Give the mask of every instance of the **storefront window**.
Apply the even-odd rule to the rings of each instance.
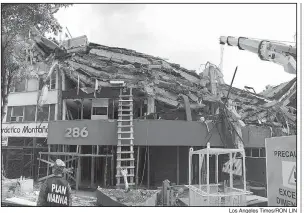
[[[36,106],[34,105],[32,106],[25,106],[25,112],[24,121],[35,121],[36,111]]]
[[[260,157],[266,157],[266,155],[265,148],[261,148],[260,151]]]
[[[245,151],[245,156],[247,157],[251,157],[251,149],[246,148]]]
[[[18,137],[9,137],[8,140],[8,145],[11,146],[24,146],[24,138]]]
[[[257,148],[252,148],[252,157],[259,157],[259,149]]]

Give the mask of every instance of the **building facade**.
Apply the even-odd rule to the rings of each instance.
[[[7,114],[2,124],[2,144],[4,168],[8,178],[14,178],[22,176],[39,179],[42,173],[46,175],[48,166],[38,161],[39,152],[58,151],[59,146],[69,147],[69,151],[76,150],[77,145],[82,147],[81,154],[91,154],[94,147],[98,147],[100,153],[113,155],[113,158],[105,158],[81,157],[82,166],[80,187],[95,187],[100,184],[115,185],[116,150],[118,141],[117,134],[119,88],[111,87],[103,87],[99,93],[86,93],[81,90],[77,91],[76,86],[62,75],[59,79],[58,72],[54,72],[49,81],[49,90],[46,102],[40,111],[37,105],[37,100],[41,87],[37,79],[25,80],[9,94],[7,110]],[[213,124],[209,122],[186,121],[186,112],[182,110],[171,113],[158,113],[154,116],[144,116],[152,112],[160,112],[160,108],[157,102],[150,97],[146,97],[134,89],[134,146],[136,162],[136,173],[137,183],[151,187],[159,186],[163,180],[168,179],[177,184],[187,184],[188,158],[189,148],[200,149],[205,147],[208,136],[212,147],[225,147],[219,128],[212,128]],[[266,169],[264,140],[272,134],[270,128],[248,126],[242,129],[247,158],[247,174],[248,180],[262,185],[266,185]],[[215,166],[211,164],[211,180],[214,173]],[[86,134],[81,135],[82,130],[86,130]],[[219,159],[223,164],[226,159]],[[74,133],[75,129],[79,133]],[[57,90],[61,87],[62,91]]]
[[[99,47],[95,50],[88,51],[86,36],[68,43],[67,52],[59,52],[56,60],[62,56],[73,58],[55,69],[47,82],[49,89],[46,101],[41,109],[37,104],[37,100],[43,85],[43,81],[36,79],[29,79],[15,85],[8,98],[7,114],[2,123],[2,141],[3,159],[6,176],[12,178],[23,176],[41,180],[50,174],[48,162],[60,158],[67,162],[67,166],[72,169],[72,173],[66,178],[77,188],[94,188],[98,186],[116,186],[117,147],[119,136],[119,97],[121,88],[113,85],[106,78],[121,76],[127,79],[137,80],[146,77],[139,74],[143,69],[147,73],[157,74],[161,80],[157,79],[157,83],[168,89],[166,90],[148,85],[144,85],[147,91],[156,90],[161,96],[156,99],[152,96],[135,87],[132,94],[132,117],[134,136],[133,142],[134,146],[133,155],[135,159],[135,184],[150,187],[156,187],[161,185],[163,180],[167,179],[179,185],[188,184],[188,158],[189,148],[200,149],[205,148],[208,141],[214,147],[231,147],[232,135],[227,134],[226,125],[214,124],[211,119],[199,119],[202,115],[196,112],[195,107],[202,109],[201,101],[195,96],[197,89],[191,87],[194,81],[200,80],[200,84],[204,84],[204,79],[197,79],[193,73],[186,71],[175,64],[165,66],[155,58],[144,59],[142,54],[138,57],[133,56],[134,51],[127,51],[129,55],[123,54],[123,50],[114,48],[110,51],[108,47]],[[266,184],[265,137],[279,136],[269,127],[247,125],[241,129],[246,153],[247,180],[256,185],[257,193],[265,196]],[[191,90],[189,107],[180,107],[177,95],[167,91],[176,89],[177,93]],[[90,79],[92,73],[99,76],[98,89],[85,87],[95,81],[97,77]],[[221,172],[222,165],[226,162],[226,158],[219,158],[220,182],[226,179],[225,174]],[[210,172],[210,180],[214,179],[215,169],[215,159],[211,159]],[[194,159],[193,171],[198,173],[198,159]],[[174,79],[180,84],[174,87],[172,82],[165,82]],[[52,54],[49,49],[45,48],[44,54]],[[210,97],[205,104],[212,102],[214,97]],[[150,64],[149,60],[154,62],[159,64]],[[50,67],[43,71],[48,73]],[[92,44],[92,48],[96,48],[96,44]],[[151,79],[158,77],[150,75]],[[42,45],[38,39],[37,44]],[[178,72],[172,76],[173,71]],[[124,74],[129,72],[135,72],[131,74]],[[247,102],[252,101],[248,97]],[[261,101],[259,97],[256,102]]]
[[[48,126],[50,121],[57,120],[58,106],[58,74],[54,73],[46,83],[49,88],[49,90],[46,101],[42,108],[37,107],[37,102],[42,86],[42,82],[37,78],[25,79],[12,86],[8,98],[7,112],[2,122],[1,132],[2,134],[2,159],[4,170],[8,178],[17,178],[21,176],[30,177],[36,177],[38,161],[37,162],[38,151],[45,151],[47,148]]]

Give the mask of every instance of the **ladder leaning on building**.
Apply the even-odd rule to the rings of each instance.
[[[117,157],[116,176],[116,180],[117,178],[116,184],[118,187],[124,185],[120,182],[125,180],[123,178],[122,171],[127,171],[127,175],[128,185],[133,186],[135,185],[134,180],[135,161],[134,156],[134,145],[133,140],[134,142],[133,119],[133,101],[132,88],[121,88],[119,97],[118,120],[118,132]]]

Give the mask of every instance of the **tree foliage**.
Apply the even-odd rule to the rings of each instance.
[[[19,80],[27,76],[28,67],[26,50],[30,48],[30,42],[28,42],[30,37],[30,31],[31,27],[36,27],[42,34],[51,33],[57,34],[61,27],[57,20],[55,19],[54,14],[61,8],[70,6],[70,4],[1,4],[1,16],[2,20],[1,39],[1,89],[2,101],[1,105],[2,111],[2,120],[5,105],[7,104],[7,96],[13,79]]]

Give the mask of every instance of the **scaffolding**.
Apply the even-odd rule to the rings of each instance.
[[[245,154],[244,149],[230,149],[214,148],[210,148],[210,144],[208,143],[207,147],[208,148],[194,151],[193,148],[190,148],[189,155],[189,174],[188,172],[189,184],[185,187],[189,188],[189,202],[190,206],[246,206],[246,195],[252,193],[246,190]],[[238,188],[234,187],[233,182],[233,167],[233,161],[238,153],[240,154],[242,159],[242,168],[243,188]],[[224,183],[219,183],[219,169],[219,164],[218,159],[219,155],[229,155],[229,164],[228,168],[229,172],[229,184],[228,187],[225,180]],[[198,155],[199,159],[199,179],[198,184],[192,184],[193,171],[192,166],[193,164],[192,159],[193,155]],[[210,184],[210,157],[215,155],[215,182]]]
[[[82,153],[82,145],[77,145],[74,152],[70,145],[53,145],[51,148],[51,145],[48,145],[48,152],[39,152],[39,158],[36,159],[39,160],[38,173],[38,180],[39,182],[51,177],[55,175],[51,173],[50,168],[54,163],[55,159],[61,159],[66,165],[64,172],[64,177],[72,183],[71,185],[75,185],[75,189],[79,191],[79,187],[81,180],[81,169],[82,171],[81,158],[84,157],[88,157],[92,158],[91,169],[91,188],[94,184],[94,170],[104,170],[104,185],[106,185],[107,165],[107,159],[111,157],[111,168],[113,163],[113,154],[100,154],[100,146],[96,145],[97,146],[92,146],[92,151],[90,154],[86,154]],[[95,158],[105,158],[106,162],[103,168],[98,168],[94,168],[95,163]],[[42,166],[42,162],[46,164],[46,166]],[[114,182],[111,179],[111,184]],[[113,173],[113,171],[110,172]]]

